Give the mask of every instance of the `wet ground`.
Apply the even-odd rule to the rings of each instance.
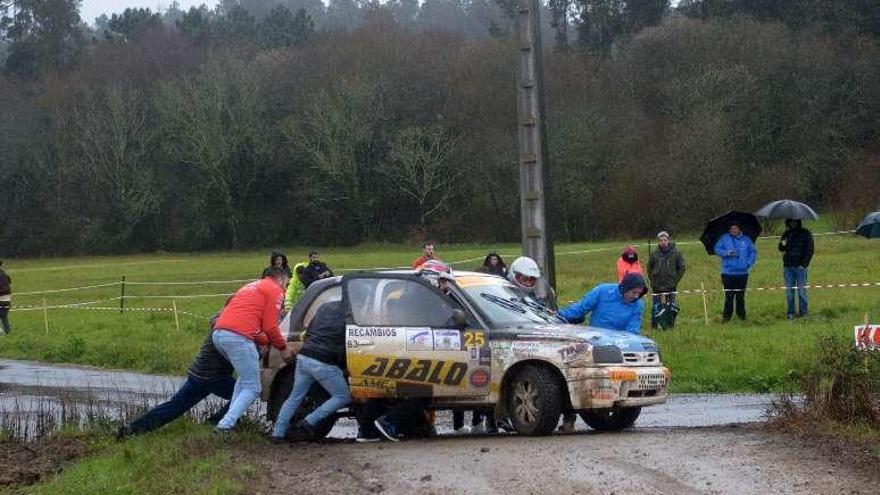
[[[44,412],[48,409],[55,410],[76,404],[78,408],[112,417],[125,417],[126,412],[155,404],[172,395],[184,379],[179,377],[141,374],[122,371],[111,371],[94,368],[47,364],[32,362],[0,359],[0,412],[14,413],[22,419]],[[747,395],[739,394],[681,394],[671,396],[667,404],[645,408],[636,424],[640,428],[663,427],[699,427],[758,422],[763,419],[764,412],[772,397],[768,394]],[[330,435],[337,438],[353,438],[356,434],[356,424],[350,420],[340,420]],[[438,433],[451,433],[451,414],[445,412],[438,414]],[[586,431],[586,425],[578,420],[577,429]]]

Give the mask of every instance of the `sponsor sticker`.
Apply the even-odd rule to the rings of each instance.
[[[591,345],[584,343],[574,343],[561,348],[558,351],[560,358],[564,364],[584,357],[591,349]]]
[[[348,337],[361,337],[384,338],[393,338],[398,336],[400,329],[389,327],[367,327],[347,326],[347,333]]]
[[[407,337],[406,344],[406,349],[409,351],[430,351],[434,349],[434,338],[433,333],[430,328],[419,328],[415,329],[407,329],[406,333]]]
[[[461,350],[461,336],[459,330],[433,330],[434,350],[442,351],[445,350]]]
[[[365,377],[371,377],[410,382],[424,382],[437,385],[457,386],[461,384],[468,369],[468,363],[423,359],[375,357],[364,369],[356,374]]]
[[[472,372],[469,379],[472,386],[478,388],[482,388],[486,386],[489,382],[489,374],[483,369],[477,369]]]
[[[479,364],[482,365],[487,366],[491,365],[491,352],[489,348],[479,348]]]
[[[513,347],[512,350],[515,355],[526,356],[531,356],[537,353],[540,348],[540,343],[531,341],[518,341],[513,343]]]

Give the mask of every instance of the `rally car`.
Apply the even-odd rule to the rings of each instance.
[[[509,418],[518,434],[547,435],[556,429],[561,413],[575,410],[590,427],[600,430],[618,430],[632,426],[644,406],[666,402],[670,373],[663,365],[659,347],[648,337],[621,332],[567,324],[501,277],[473,272],[457,272],[454,283],[444,293],[413,271],[360,272],[314,282],[280,325],[289,342],[301,342],[309,323],[323,303],[341,300],[347,313],[346,344],[348,378],[354,404],[338,414],[351,416],[359,405],[370,399],[393,400],[412,396],[429,397],[432,409],[493,409],[497,418]],[[263,400],[268,401],[268,418],[273,421],[292,388],[295,362],[286,365],[274,349],[262,362]],[[295,418],[302,417],[328,397],[316,383]],[[336,418],[320,426],[319,435],[328,434]]]

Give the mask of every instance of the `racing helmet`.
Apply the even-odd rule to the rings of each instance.
[[[425,279],[435,287],[440,287],[440,280],[452,281],[454,278],[451,268],[441,261],[432,259],[427,261],[419,267],[418,272],[419,276]]]
[[[521,256],[512,262],[508,270],[508,278],[513,284],[521,289],[528,291],[534,291],[537,286],[537,281],[541,276],[540,270],[536,262],[532,259],[525,256]]]

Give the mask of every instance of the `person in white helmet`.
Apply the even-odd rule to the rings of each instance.
[[[512,262],[508,270],[508,279],[516,286],[531,296],[546,307],[553,310],[557,309],[556,295],[554,290],[542,275],[540,269],[534,260],[525,256],[521,256]]]

